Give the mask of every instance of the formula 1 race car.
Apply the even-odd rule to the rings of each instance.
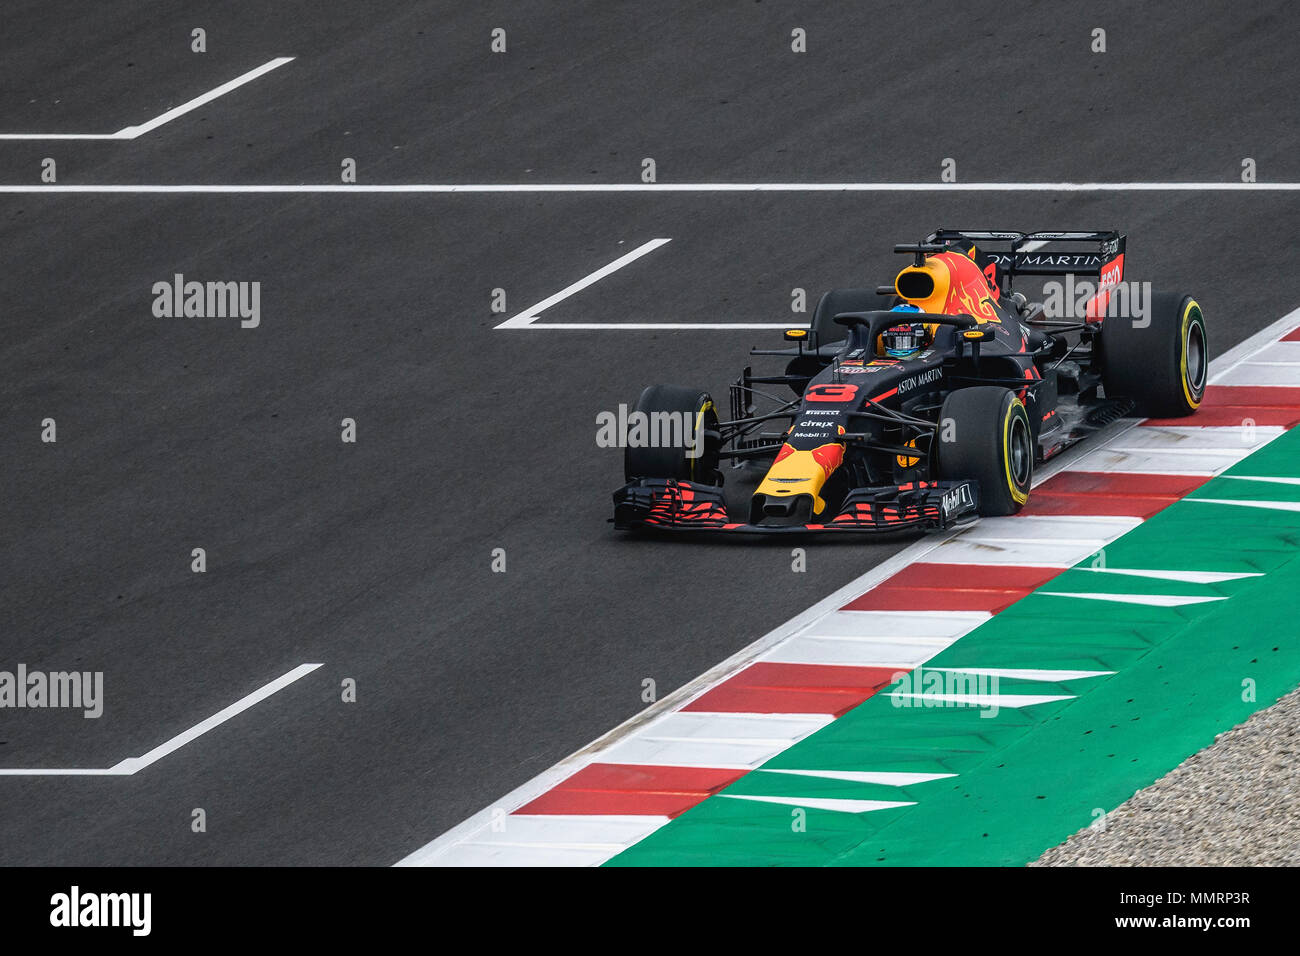
[[[909,527],[942,528],[981,516],[1013,515],[1028,501],[1035,466],[1125,415],[1176,417],[1194,414],[1204,396],[1209,360],[1204,316],[1195,299],[1183,294],[1149,293],[1149,284],[1123,281],[1125,237],[1116,232],[1033,232],[938,230],[918,244],[897,245],[894,251],[914,257],[889,287],[833,290],[822,295],[809,327],[786,330],[787,348],[750,352],[788,359],[784,375],[755,376],[748,366],[731,388],[729,420],[721,421],[712,398],[701,389],[662,385],[646,387],[635,407],[647,433],[625,443],[625,485],[614,494],[616,528],[672,531],[799,532],[890,531]],[[729,514],[723,490],[722,462],[766,469],[748,500],[748,513]],[[1061,276],[1067,281],[1044,283],[1044,301],[1031,303],[1012,286],[1019,276]],[[654,440],[673,421],[687,423],[680,441]],[[793,399],[772,393],[771,386],[790,388]]]

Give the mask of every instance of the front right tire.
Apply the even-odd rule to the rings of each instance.
[[[938,432],[931,447],[936,451],[938,476],[945,480],[976,480],[979,486],[979,514],[986,516],[1014,515],[1027,503],[1031,487],[1034,459],[1034,444],[1028,414],[1024,405],[1011,390],[995,386],[979,386],[960,389],[949,394],[941,409]]]

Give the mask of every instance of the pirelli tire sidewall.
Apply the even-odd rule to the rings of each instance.
[[[1135,318],[1123,316],[1107,317],[1102,324],[1103,382],[1107,398],[1127,398],[1134,401],[1136,414],[1152,417],[1184,417],[1194,413],[1203,401],[1209,368],[1209,349],[1204,315],[1198,302],[1189,295],[1157,292],[1151,295],[1146,316]]]
[[[634,447],[629,443],[624,447],[624,468],[626,481],[642,478],[675,479],[710,484],[720,484],[718,468],[720,444],[719,421],[715,405],[709,393],[701,389],[671,385],[652,385],[643,390],[633,410],[649,416],[659,413],[669,413],[680,418],[684,426],[689,423],[690,437],[703,434],[705,447],[699,455],[689,454],[687,448],[661,445]]]
[[[945,401],[940,415],[936,457],[938,477],[944,480],[976,480],[979,487],[979,513],[985,517],[1016,514],[1028,501],[1033,476],[1034,445],[1029,417],[1024,405],[1012,390],[994,386],[980,386],[955,390]]]

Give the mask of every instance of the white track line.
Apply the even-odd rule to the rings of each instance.
[[[0,769],[0,776],[126,776],[133,775],[189,743],[322,666],[320,663],[302,664],[210,717],[141,756],[124,759],[110,768],[96,769],[71,768],[35,769]]]
[[[578,288],[571,287],[555,297],[496,327],[500,329],[508,328],[512,329],[525,328],[540,331],[635,331],[658,330],[704,330],[721,331],[787,329],[792,327],[791,323],[753,323],[749,322],[705,323],[655,322],[558,323],[532,324],[542,309]],[[1047,240],[1037,240],[1026,244],[1020,251],[1028,252],[1036,250],[1047,244]]]
[[[496,326],[497,329],[515,329],[528,327],[539,317],[541,312],[591,285],[672,240],[668,238],[658,238],[649,241],[567,287]]]
[[[140,125],[128,126],[112,134],[68,134],[32,133],[0,134],[0,140],[132,140],[208,103],[292,61],[294,57],[278,57],[208,92],[166,112]]]
[[[496,328],[525,328],[536,331],[635,331],[658,330],[762,330],[787,329],[800,326],[796,323],[746,323],[742,322],[724,323],[611,323],[552,323],[529,325],[509,326],[501,325]]]
[[[1114,183],[1032,182],[913,183],[899,182],[864,182],[856,183],[624,183],[371,184],[236,184],[214,185],[187,184],[113,185],[0,185],[0,193],[234,193],[426,193],[445,194],[470,193],[694,193],[769,192],[803,193],[834,192],[882,193],[949,192],[1300,192],[1300,183],[1178,182],[1118,182]],[[108,135],[88,138],[119,138],[116,133]],[[10,134],[5,138],[31,138]]]

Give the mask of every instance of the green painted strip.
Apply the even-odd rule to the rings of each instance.
[[[610,861],[610,865],[1024,865],[1162,776],[1223,732],[1300,684],[1295,595],[1300,594],[1300,512],[1237,507],[1185,499],[1168,508],[1079,565],[1118,568],[1264,572],[1265,576],[1201,585],[1072,569],[1043,587],[1047,591],[1219,596],[1229,600],[1167,608],[1031,594],[939,654],[928,666],[1116,670],[1117,674],[1048,684],[1002,679],[996,689],[1003,694],[1073,694],[1077,698],[984,716],[978,707],[896,707],[888,695],[878,695],[767,763],[768,768],[955,773],[959,776],[899,788],[759,772],[744,776],[723,793],[916,801],[914,806],[852,814],[712,797]],[[1300,429],[1283,435],[1233,468],[1227,475],[1300,476]],[[1300,487],[1215,478],[1191,497],[1297,502]]]

